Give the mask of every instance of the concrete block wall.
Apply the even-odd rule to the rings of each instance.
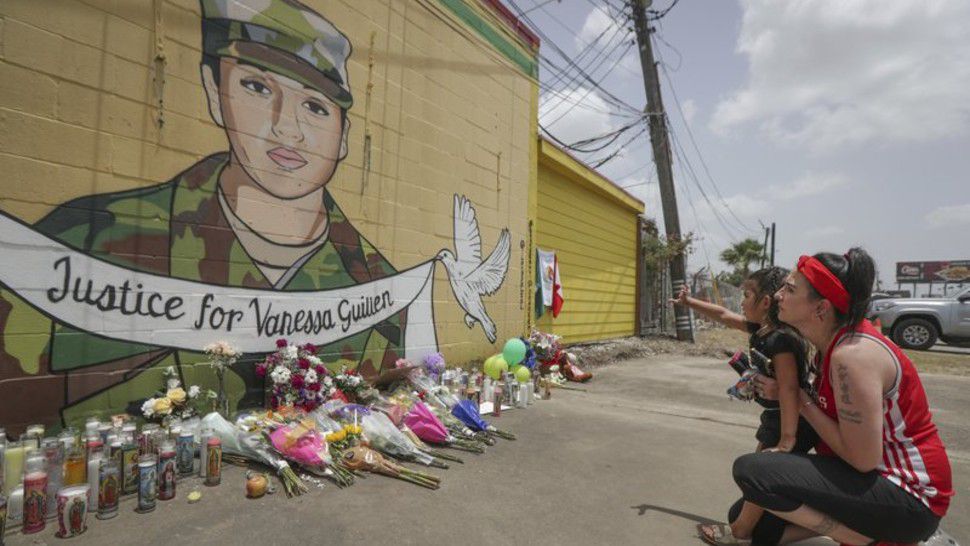
[[[339,1],[304,0],[305,5],[346,36],[354,49],[345,63],[354,102],[348,113],[347,153],[325,187],[360,237],[371,244],[393,270],[402,271],[433,259],[443,249],[455,250],[454,195],[466,196],[476,211],[484,258],[508,229],[511,249],[501,288],[481,297],[489,318],[496,323],[496,341],[491,343],[478,323],[469,329],[443,266],[435,267],[433,317],[412,319],[432,321],[439,348],[450,361],[465,361],[498,351],[506,338],[525,332],[530,290],[528,221],[536,176],[536,118],[535,49],[487,3],[474,0],[397,0]],[[140,233],[155,230],[174,241],[176,236],[164,211],[155,214],[138,200],[109,205],[113,225],[92,227],[105,211],[89,197],[159,187],[209,157],[231,149],[226,130],[212,117],[200,74],[202,9],[199,0],[58,0],[56,10],[45,1],[5,0],[0,6],[0,210],[9,221],[123,268],[185,278],[182,271],[205,277],[190,264],[172,265],[185,256],[168,256],[142,239],[130,249],[107,243],[127,221]],[[0,281],[0,405],[7,427],[26,420],[69,421],[90,413],[119,411],[160,388],[162,371],[173,365],[184,382],[213,386],[213,378],[198,350],[178,350],[156,345],[138,348],[120,332],[79,329],[114,348],[96,348],[81,334],[54,358],[51,344],[64,325],[51,309],[40,309],[26,296],[43,292],[43,278],[13,286],[14,273],[35,266],[12,258],[18,235],[0,234]],[[228,381],[233,405],[256,402],[252,373],[238,368]],[[343,363],[371,359],[377,368],[387,363],[368,346],[357,354],[340,354]],[[266,205],[266,212],[285,220],[291,211]],[[253,266],[235,253],[226,267]],[[245,279],[221,283],[229,287],[258,286]],[[228,0],[245,7],[265,4],[262,0]],[[206,332],[186,331],[185,336],[199,338]],[[168,259],[168,270],[152,269]],[[212,342],[228,337],[212,331]]]

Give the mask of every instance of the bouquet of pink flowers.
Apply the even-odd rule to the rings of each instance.
[[[256,367],[256,374],[261,377],[268,377],[272,390],[271,404],[273,408],[289,406],[311,411],[317,407],[336,392],[335,378],[331,377],[329,372],[315,353],[317,348],[311,344],[299,346],[288,343],[284,338],[276,342],[278,350],[270,355]]]

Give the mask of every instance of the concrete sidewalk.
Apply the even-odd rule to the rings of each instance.
[[[445,479],[441,491],[429,491],[384,477],[374,476],[344,491],[330,485],[297,499],[286,499],[280,494],[257,500],[244,499],[242,471],[229,468],[220,487],[202,489],[205,497],[195,506],[184,500],[194,482],[180,483],[177,500],[159,503],[155,513],[135,514],[133,501],[123,502],[119,517],[109,521],[90,520],[88,532],[73,542],[102,545],[144,543],[249,544],[438,544],[697,545],[695,523],[723,519],[727,508],[739,495],[730,475],[733,459],[753,449],[758,410],[754,405],[730,401],[722,394],[734,376],[723,362],[697,358],[657,357],[600,368],[585,392],[554,391],[554,398],[524,410],[508,411],[495,421],[498,426],[516,433],[520,441],[499,443],[482,456],[467,455],[465,463],[437,473]],[[970,427],[964,419],[970,409],[970,379],[927,376],[925,380],[952,456],[958,494],[943,527],[966,545],[970,534]],[[36,536],[7,535],[7,544],[56,542],[51,528]],[[833,544],[819,538],[802,544]]]

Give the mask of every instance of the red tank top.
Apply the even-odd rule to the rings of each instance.
[[[830,374],[830,359],[834,348],[850,337],[859,336],[869,338],[883,346],[892,356],[897,369],[895,383],[883,399],[883,455],[877,471],[895,484],[918,498],[938,516],[943,517],[953,496],[951,470],[945,449],[932,418],[925,392],[915,368],[904,352],[886,337],[868,321],[864,321],[853,330],[845,328],[838,332],[824,356],[815,385],[818,407],[832,419],[838,421],[837,406]],[[815,450],[821,455],[836,456],[833,450],[820,439]]]

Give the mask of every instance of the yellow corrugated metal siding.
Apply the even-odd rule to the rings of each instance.
[[[629,336],[634,334],[636,303],[636,244],[637,214],[628,206],[596,189],[588,177],[576,175],[576,169],[565,169],[555,162],[563,160],[540,153],[538,180],[538,210],[536,226],[536,244],[540,249],[556,251],[559,260],[565,303],[560,317],[553,319],[549,311],[535,324],[540,330],[558,333],[568,343]]]

